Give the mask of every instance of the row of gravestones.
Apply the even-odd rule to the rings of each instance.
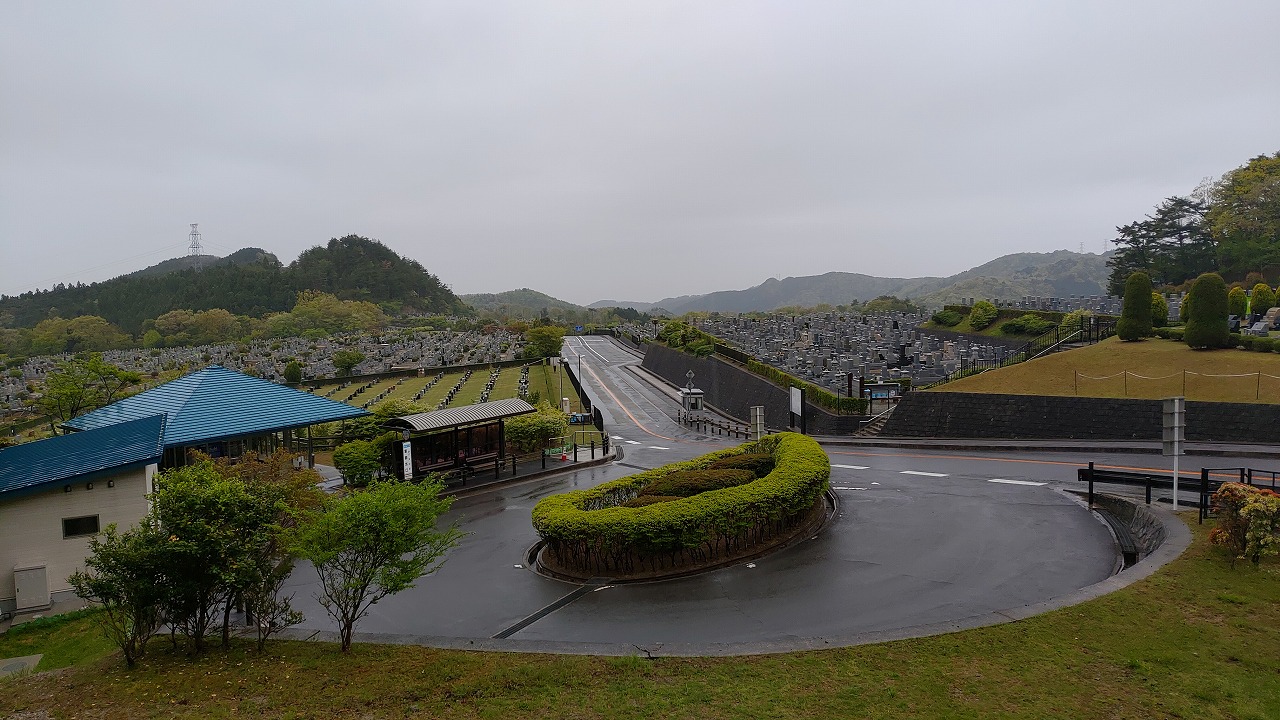
[[[437,410],[446,408],[451,404],[456,394],[471,376],[472,370],[468,369],[457,383],[449,391],[444,399],[437,406]]]
[[[413,402],[417,402],[421,400],[423,396],[441,380],[444,376],[444,372],[440,372],[413,396]]]
[[[529,380],[530,366],[527,364],[521,367],[520,376],[518,382],[518,396],[523,399],[527,400],[529,396]]]
[[[501,372],[501,368],[496,368],[491,371],[491,374],[486,384],[477,401],[478,403],[487,402],[492,391]]]
[[[362,405],[362,409],[368,409],[373,405],[379,402],[388,396],[409,378],[407,377],[401,377],[392,385],[382,391],[376,396]]]
[[[331,398],[335,394],[340,391],[350,386],[352,384],[349,382],[346,382],[334,387],[324,394],[324,397]]]
[[[366,383],[360,386],[343,400],[343,402],[349,402],[353,399],[372,387],[378,383],[374,380]]]

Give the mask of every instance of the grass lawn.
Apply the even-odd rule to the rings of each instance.
[[[1280,403],[1280,354],[1234,350],[1197,351],[1178,341],[1151,339],[1138,342],[1123,342],[1115,337],[1098,344],[1058,353],[1005,368],[990,371],[942,385],[938,391],[1105,397],[1157,398],[1185,395],[1189,400]]]
[[[193,660],[171,652],[160,637],[139,667],[129,672],[117,655],[92,645],[89,618],[0,636],[0,657],[47,652],[42,669],[68,668],[0,682],[0,717],[140,717],[297,717],[630,718],[903,718],[1230,718],[1256,720],[1280,718],[1280,563],[1270,559],[1258,570],[1244,563],[1234,569],[1206,543],[1206,527],[1192,525],[1195,541],[1183,556],[1146,580],[1097,600],[1023,621],[942,636],[834,650],[727,659],[641,659],[445,651],[414,647],[359,645],[345,658],[330,644],[275,642],[260,656],[242,642],[229,651],[213,650]],[[78,642],[94,649],[70,658],[61,648]]]

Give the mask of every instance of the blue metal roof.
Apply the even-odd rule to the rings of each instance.
[[[101,428],[17,445],[0,451],[0,494],[14,493],[114,469],[157,462],[163,453],[165,415],[153,415]]]
[[[256,378],[215,365],[211,366],[68,421],[63,427],[78,430],[89,430],[155,414],[167,414],[164,442],[165,447],[190,445],[241,436],[271,432],[369,415],[367,411],[339,402]]]

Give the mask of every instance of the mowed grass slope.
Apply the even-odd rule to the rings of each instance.
[[[1051,719],[1154,718],[1227,718],[1261,720],[1280,718],[1280,563],[1269,559],[1258,570],[1243,562],[1235,569],[1205,541],[1208,526],[1191,525],[1196,538],[1187,553],[1149,578],[1100,599],[1019,622],[929,638],[842,649],[743,658],[655,659],[460,652],[401,646],[358,645],[344,658],[333,645],[275,641],[262,656],[240,642],[229,652],[215,649],[193,660],[169,650],[166,637],[157,638],[148,657],[133,671],[126,670],[117,654],[100,652],[67,669],[0,682],[0,717],[263,718],[331,717],[584,718],[1020,718]],[[38,653],[43,632],[50,647],[84,638],[89,620],[81,618],[54,634],[47,629],[0,639],[0,657]]]
[[[1189,399],[1207,401],[1280,403],[1280,354],[1229,349],[1208,351],[1191,349],[1182,342],[1156,339],[1128,343],[1111,338],[1095,345],[1066,351],[944,384],[935,389],[942,392],[960,392],[1102,397],[1158,398],[1183,395]]]

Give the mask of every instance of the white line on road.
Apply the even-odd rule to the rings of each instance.
[[[865,470],[870,468],[867,466],[852,465],[842,464],[832,464],[831,467],[835,468],[839,468],[857,470]]]
[[[630,440],[625,440],[624,442],[628,444],[637,445],[642,444],[638,441]]]
[[[664,450],[668,450],[671,448],[660,446],[648,446],[648,449]]]
[[[1037,482],[995,478],[987,480],[989,482],[1007,484],[1031,486],[1042,486],[1046,484],[1045,482]]]
[[[609,437],[614,440],[620,440],[624,439],[620,436],[619,436],[614,435]]]
[[[862,490],[867,490],[867,488],[861,487],[854,487],[836,486],[831,488],[834,490],[843,491],[853,490],[855,491]]]
[[[948,477],[948,474],[944,473],[938,473],[919,471],[913,471],[909,470],[907,471],[901,471],[900,474],[904,474],[931,477]]]

